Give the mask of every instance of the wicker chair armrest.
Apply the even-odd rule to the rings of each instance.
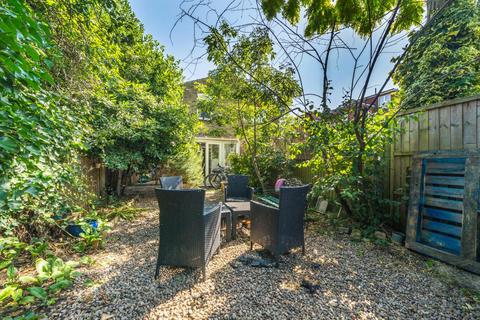
[[[219,213],[221,210],[221,203],[218,203],[218,204],[204,208],[204,212],[203,215],[205,216],[213,214],[218,211]]]
[[[221,202],[219,204],[210,209],[206,211],[203,217],[204,231],[204,263],[208,263],[208,261],[217,250],[219,248],[221,240],[220,237],[221,206]]]
[[[251,199],[252,201],[253,197],[255,190],[253,187],[247,187],[247,196],[250,201]]]

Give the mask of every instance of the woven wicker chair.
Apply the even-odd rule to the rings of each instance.
[[[160,266],[165,265],[183,267],[202,268],[203,280],[206,276],[206,267],[212,255],[220,249],[220,231],[221,205],[220,203],[207,209],[204,208],[205,190],[198,189],[168,190],[157,188],[155,189],[160,209],[160,239],[156,269],[154,278],[158,278]]]
[[[291,249],[297,247],[302,247],[302,253],[305,253],[304,234],[304,219],[305,211],[307,206],[306,197],[309,190],[309,185],[297,187],[280,187],[279,209],[256,201],[251,201],[251,211],[250,215],[251,221],[251,232],[250,236],[251,246],[251,251],[253,248],[253,244],[256,243],[261,245],[272,253],[276,257],[287,252]]]
[[[170,190],[179,190],[183,188],[183,180],[181,176],[162,176],[164,177],[160,177],[160,188]]]
[[[228,183],[224,189],[224,202],[243,201],[251,201],[253,194],[253,188],[248,186],[249,182],[249,177],[245,175],[228,175],[227,178]]]

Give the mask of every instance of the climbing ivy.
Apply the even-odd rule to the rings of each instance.
[[[54,83],[49,71],[53,61],[48,55],[51,46],[48,27],[33,11],[20,0],[7,0],[0,8],[0,97],[1,103],[0,122],[0,229],[9,233],[23,222],[28,222],[34,228],[37,218],[41,219],[45,213],[61,205],[60,198],[68,198],[68,186],[75,185],[77,177],[75,173],[77,159],[74,151],[82,147],[80,136],[81,131],[76,125],[75,116],[67,106],[67,101],[53,91],[47,89]],[[38,215],[25,214],[31,211],[37,211]]]
[[[480,6],[473,0],[458,0],[452,2],[435,20],[430,29],[418,38],[397,70],[394,79],[401,89],[402,104],[408,108],[424,106],[450,99],[479,94],[480,88]]]

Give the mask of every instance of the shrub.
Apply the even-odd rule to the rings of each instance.
[[[262,152],[257,155],[257,159],[260,173],[267,188],[273,188],[275,181],[279,178],[283,178],[290,177],[293,169],[293,162],[285,156],[284,152],[273,150],[262,150]],[[230,156],[232,172],[240,174],[245,174],[250,176],[250,184],[255,187],[260,187],[260,183],[256,175],[252,162],[251,156],[247,154],[233,154]]]

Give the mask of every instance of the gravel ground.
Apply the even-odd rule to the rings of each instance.
[[[142,217],[132,222],[120,222],[114,228],[109,238],[105,250],[90,255],[97,262],[92,266],[82,267],[83,274],[72,289],[63,293],[57,304],[46,311],[49,319],[300,319],[366,319],[387,318],[480,319],[480,306],[455,286],[434,275],[425,262],[425,258],[395,246],[377,246],[370,243],[357,243],[350,241],[348,236],[323,236],[307,230],[305,257],[297,250],[282,258],[277,268],[256,268],[240,262],[259,255],[256,251],[250,253],[247,238],[223,244],[221,252],[212,259],[207,269],[207,278],[205,282],[196,281],[201,273],[190,270],[162,267],[160,280],[153,280],[158,238],[158,216],[156,203],[151,200],[141,204],[150,208]],[[314,285],[313,294],[300,285],[303,279]]]

